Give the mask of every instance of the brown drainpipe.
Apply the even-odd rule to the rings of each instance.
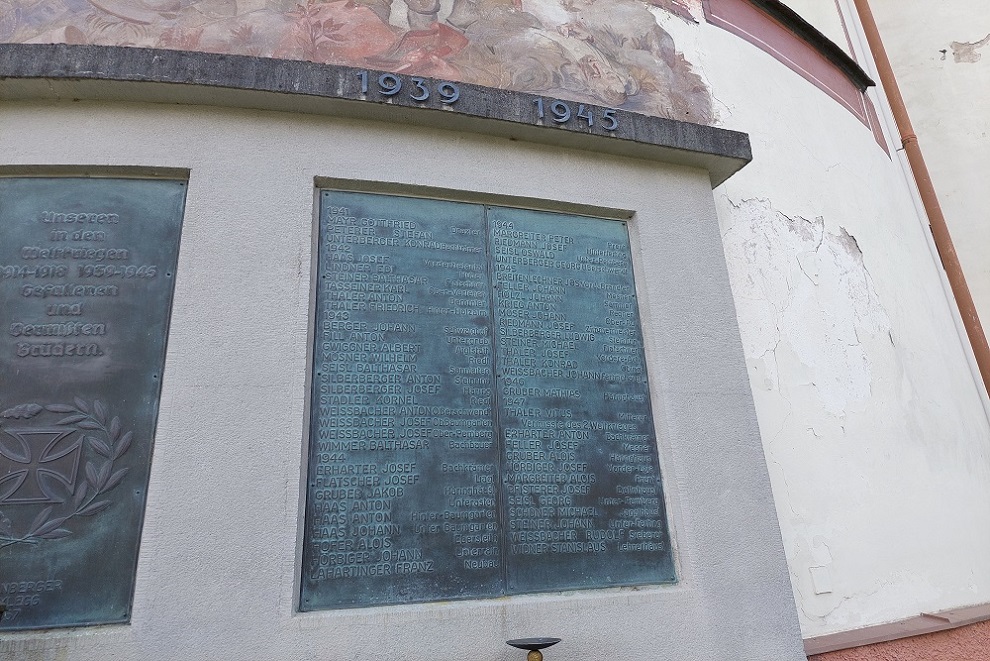
[[[955,249],[928,170],[914,130],[881,39],[877,25],[867,0],[853,0],[856,7],[882,83],[892,110],[901,141],[928,217],[931,231],[945,270],[986,389],[990,394],[990,348]]]

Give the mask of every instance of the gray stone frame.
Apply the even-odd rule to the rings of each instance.
[[[533,208],[573,207],[575,212],[629,218],[653,399],[678,568],[677,585],[619,588],[425,606],[311,613],[291,612],[287,599],[266,613],[260,632],[276,638],[287,656],[311,655],[314,649],[334,649],[341,659],[356,658],[380,632],[396,643],[385,655],[428,659],[456,638],[475,656],[518,660],[517,651],[491,646],[504,633],[562,635],[569,643],[550,652],[556,659],[575,659],[602,653],[638,660],[675,659],[683,661],[805,659],[740,338],[710,184],[717,185],[751,158],[745,134],[628,114],[630,125],[643,122],[665,128],[655,142],[596,135],[531,124],[478,109],[479,115],[357,100],[339,95],[326,84],[328,67],[305,63],[122,48],[0,45],[0,98],[7,100],[58,100],[56,112],[68,117],[83,112],[71,99],[100,100],[90,108],[116,101],[257,108],[411,126],[411,134],[426,128],[456,165],[488,148],[509,155],[517,149],[538,158],[567,155],[572,173],[582,164],[602,175],[615,190],[597,196],[571,185],[548,194],[545,188],[519,190],[489,186],[500,179],[497,166],[475,176],[448,177],[443,172],[427,178],[428,185],[458,187],[454,190],[415,186],[407,163],[395,166],[393,182],[352,181],[353,189],[435,194],[446,199],[495,199]],[[273,72],[274,79],[247,89],[227,87],[206,71],[173,69],[173,78],[149,75],[161,61],[193,64],[207,59],[218,63],[243,61]],[[147,645],[165,630],[146,627],[122,633],[85,632],[93,644],[72,658],[92,658],[126,652],[128,645]],[[303,158],[298,150],[260,165],[283,189],[290,182],[288,163],[311,176],[370,177]],[[199,171],[222,156],[193,145],[180,164]],[[187,378],[203,368],[187,359],[188,342],[170,356]],[[190,281],[203,277],[203,247],[189,243]],[[513,97],[516,110],[531,108],[533,97],[477,87],[479,94]],[[124,157],[106,125],[108,147],[98,157],[116,164]],[[206,190],[232,183],[222,168],[200,184]],[[173,430],[180,450],[190,421],[177,414]],[[47,645],[44,635],[22,635],[10,645]],[[204,654],[240,644],[233,631]],[[46,145],[30,158],[62,163]],[[307,87],[287,73],[293,71],[318,77]],[[144,67],[120,71],[130,57],[137,57]],[[161,148],[152,146],[148,161],[162,163]],[[179,406],[193,396],[175,387]],[[275,569],[257,573],[269,586]],[[229,144],[248,138],[239,134],[225,137]],[[167,617],[155,626],[175,625]],[[53,649],[66,643],[50,638]],[[297,231],[301,207],[294,209]],[[147,561],[167,562],[165,555]]]

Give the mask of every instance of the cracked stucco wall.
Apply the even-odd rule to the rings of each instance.
[[[890,322],[878,297],[856,239],[842,227],[827,229],[821,216],[812,219],[787,216],[763,199],[745,199],[738,204],[728,201],[733,208],[733,222],[722,236],[728,261],[750,264],[758,273],[748,273],[743,281],[736,283],[735,296],[744,300],[755,324],[746,339],[746,356],[758,356],[751,366],[754,387],[779,390],[782,379],[789,379],[794,369],[802,371],[802,385],[815,389],[825,412],[834,417],[861,408],[870,397],[873,374],[870,355],[863,341],[890,333]],[[813,426],[808,431],[818,435]]]
[[[864,242],[877,257],[869,260],[846,222],[783,212],[765,198],[723,199],[723,243],[730,269],[743,341],[796,597],[806,637],[890,621],[929,610],[981,603],[990,594],[987,567],[981,562],[990,540],[968,503],[990,493],[986,420],[945,306],[909,302],[910,291],[891,298],[875,282],[879,278],[886,287],[912,287],[872,240]],[[910,328],[920,315],[942,316],[942,330]],[[922,272],[937,282],[935,270],[923,261]],[[921,260],[927,259],[919,239],[913,252]],[[936,354],[950,360],[940,365]]]
[[[671,27],[677,40],[704,70],[721,125],[750,133],[755,161],[715,191],[725,253],[771,481],[803,635],[811,637],[909,618],[924,613],[990,601],[990,518],[990,425],[939,266],[901,165],[879,148],[869,130],[824,94],[766,54],[716,28],[705,25],[693,31]]]

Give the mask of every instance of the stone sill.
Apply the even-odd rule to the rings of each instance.
[[[990,603],[974,606],[947,610],[934,613],[924,613],[904,620],[805,639],[804,644],[808,656],[868,645],[909,637],[948,630],[990,620]]]

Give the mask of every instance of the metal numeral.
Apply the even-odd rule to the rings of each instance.
[[[549,115],[551,120],[557,124],[565,124],[573,118],[584,120],[589,128],[600,126],[604,131],[611,132],[616,130],[619,125],[618,119],[615,115],[616,110],[609,108],[598,109],[593,106],[588,106],[580,103],[575,114],[568,103],[560,100],[551,100],[548,105],[543,98],[537,97],[533,101],[536,111],[537,120],[544,120]],[[595,112],[599,113],[601,122],[596,124]]]
[[[428,99],[430,95],[430,91],[424,84],[424,79],[413,76],[412,81],[414,86],[419,92],[419,94],[411,94],[410,98],[415,101],[424,101]]]
[[[393,73],[383,73],[377,78],[378,94],[388,97],[397,96],[403,89],[403,78]],[[409,100],[423,103],[429,100],[432,94],[431,90],[426,79],[419,77],[410,77]],[[460,90],[457,84],[447,81],[441,81],[436,86],[435,90],[442,104],[451,105],[457,102],[460,97]],[[356,76],[360,82],[360,94],[365,97],[369,92],[369,73],[365,71],[358,71]]]

